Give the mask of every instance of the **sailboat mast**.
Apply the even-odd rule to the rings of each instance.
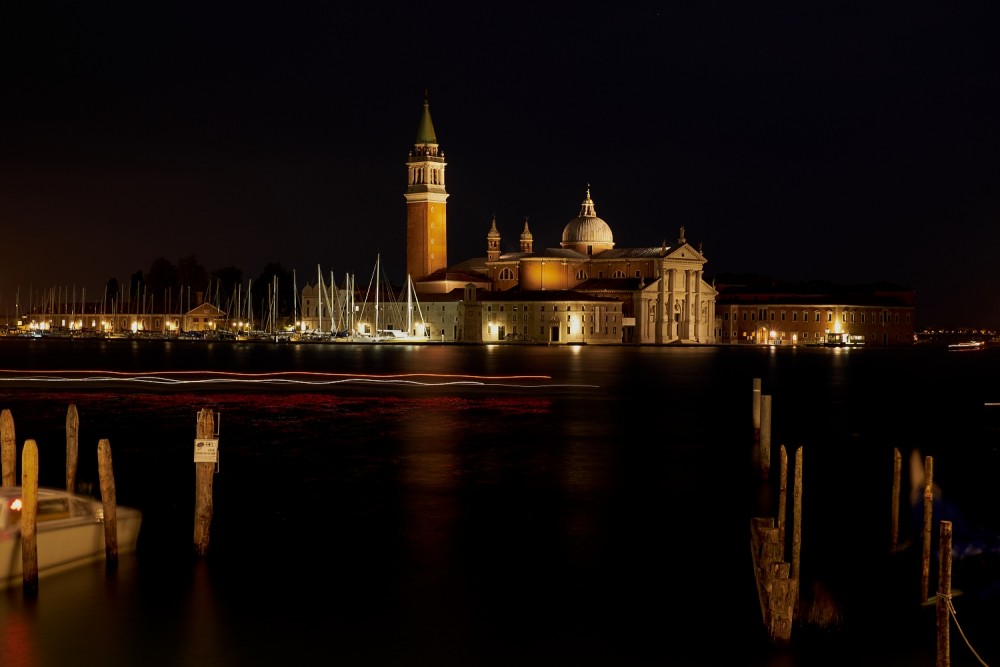
[[[318,315],[317,332],[322,331],[323,309],[323,299],[324,291],[321,267],[317,263],[317,282],[318,310]]]
[[[407,335],[413,335],[412,322],[412,282],[409,274],[407,274]]]

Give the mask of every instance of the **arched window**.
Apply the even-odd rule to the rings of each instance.
[[[624,278],[626,277],[626,273],[621,270],[617,270],[612,273],[612,278]]]
[[[514,275],[513,270],[509,268],[504,268],[500,270],[498,277],[499,280],[514,280]]]
[[[576,279],[581,281],[584,280],[588,279],[588,275],[586,270],[585,269],[581,269],[577,271],[576,275]]]

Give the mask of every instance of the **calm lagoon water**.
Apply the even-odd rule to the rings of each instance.
[[[316,662],[343,665],[935,665],[934,611],[912,602],[920,590],[911,557],[888,554],[893,448],[934,456],[935,478],[975,525],[1000,532],[995,492],[1000,463],[998,424],[1000,350],[955,353],[939,348],[899,349],[334,345],[0,339],[0,409],[12,410],[19,444],[29,437],[39,443],[41,484],[59,486],[65,478],[65,413],[74,404],[80,416],[80,487],[97,486],[97,440],[111,442],[118,501],[145,511],[138,553],[123,556],[113,576],[100,564],[41,580],[37,600],[25,600],[19,589],[0,593],[0,662],[5,665],[244,665]],[[843,621],[839,629],[795,628],[791,647],[771,647],[761,620],[749,549],[749,518],[775,514],[780,444],[803,451],[802,585],[820,584],[836,598]],[[220,445],[209,556],[192,557],[196,413],[205,407],[218,411]],[[987,560],[956,604],[962,628],[983,661],[1000,665],[1000,599],[977,594],[993,573]],[[752,378],[772,397],[772,476],[764,482],[752,462]],[[171,384],[83,380],[111,370],[150,376],[190,370],[189,380],[220,372],[251,374],[225,383]],[[952,666],[980,664],[952,630]],[[311,385],[260,383],[261,374],[282,372]],[[72,382],[25,381],[54,370]]]

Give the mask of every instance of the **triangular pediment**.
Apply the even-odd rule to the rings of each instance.
[[[205,302],[188,311],[187,315],[194,317],[194,316],[201,317],[216,318],[224,316],[225,312],[209,303]]]
[[[670,248],[664,257],[686,261],[695,261],[703,263],[707,262],[703,254],[688,243],[684,242]]]

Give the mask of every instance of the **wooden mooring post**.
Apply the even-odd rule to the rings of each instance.
[[[950,667],[950,627],[951,593],[952,549],[952,521],[941,520],[940,525],[940,532],[939,581],[936,605],[937,642],[936,667]]]
[[[894,450],[892,496],[891,520],[890,531],[890,552],[895,552],[898,547],[899,523],[899,508],[901,488],[901,474],[902,460],[900,450],[896,447]]]
[[[195,555],[204,556],[208,553],[211,523],[213,516],[213,480],[217,462],[218,442],[215,436],[215,423],[212,410],[206,408],[199,411],[197,421],[197,435],[195,443],[196,490],[194,537],[193,547]]]
[[[766,480],[769,479],[770,470],[771,448],[771,412],[772,400],[770,395],[762,395],[761,400],[759,440],[760,444],[760,466],[762,479]]]
[[[757,586],[763,621],[771,641],[777,644],[790,642],[794,616],[795,601],[797,597],[797,582],[789,576],[789,563],[783,559],[783,546],[778,539],[778,530],[774,525],[774,519],[770,517],[759,517],[751,519],[751,549]]]
[[[100,439],[98,446],[98,466],[102,501],[103,505],[106,564],[106,569],[110,571],[117,569],[118,563],[118,551],[116,509],[116,490],[114,477],[110,444],[108,439]]]
[[[75,404],[70,404],[67,412],[66,423],[66,489],[68,493],[76,493],[76,481],[78,466],[78,456],[79,416]]]
[[[4,409],[0,414],[0,473],[2,477],[0,481],[0,486],[16,486],[16,445],[14,421],[10,409]]]
[[[759,440],[761,424],[761,378],[753,378],[753,410],[752,415],[753,419],[754,439],[755,441]]]
[[[787,484],[787,471],[788,461],[787,452],[785,446],[781,444],[779,452],[780,465],[779,478],[778,515],[778,521],[779,541],[782,545],[783,549],[786,542]]]
[[[20,527],[21,537],[23,592],[27,597],[37,596],[38,586],[37,518],[38,490],[38,449],[35,441],[30,439],[25,441],[22,453],[22,492],[21,497],[22,503]]]
[[[802,451],[800,447],[796,455],[797,464],[795,474],[792,562],[785,561],[785,503],[779,498],[778,526],[773,517],[759,517],[751,519],[751,550],[757,587],[763,620],[772,642],[780,645],[790,641],[792,627],[798,614],[799,588],[798,566],[800,537],[801,491],[801,471]],[[781,489],[784,497],[787,477],[787,455],[783,445],[781,451]]]
[[[795,583],[795,605],[798,609],[798,590],[800,578],[801,526],[803,479],[803,447],[800,446],[796,451],[796,458],[793,487],[793,505],[792,552],[790,577]]]
[[[920,601],[922,605],[928,600],[929,590],[930,562],[932,534],[933,499],[933,458],[927,455],[924,460],[924,479],[925,483],[923,495],[922,557]]]

